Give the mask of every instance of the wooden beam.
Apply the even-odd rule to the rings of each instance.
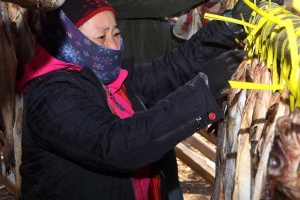
[[[215,165],[212,161],[197,153],[190,149],[182,143],[180,143],[175,146],[176,156],[183,162],[198,174],[209,183],[212,185],[214,184],[215,177]]]
[[[15,178],[13,173],[9,174],[11,175],[6,176],[5,172],[1,172],[0,178],[0,182],[6,187],[6,189],[14,195],[14,197],[17,197],[17,189],[15,185]],[[5,169],[5,167],[2,161],[1,165],[2,163],[2,169]]]
[[[211,160],[211,161],[215,162],[216,156],[216,150],[212,147],[209,144],[199,137],[198,137],[194,134],[185,140],[198,150],[205,156]]]
[[[206,128],[202,129],[196,132],[198,133],[205,138],[210,142],[215,145],[217,144],[217,137],[212,134],[208,133],[206,130]]]

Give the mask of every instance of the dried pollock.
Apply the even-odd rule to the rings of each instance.
[[[286,199],[295,200],[300,199],[300,170],[299,166],[300,162],[300,108],[296,108],[293,113],[289,116],[285,116],[278,119],[276,125],[274,144],[271,152],[268,166],[269,182],[269,189],[270,197],[275,200],[278,199]]]

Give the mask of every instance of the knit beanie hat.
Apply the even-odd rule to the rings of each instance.
[[[71,21],[77,28],[84,24],[84,23],[97,14],[103,11],[112,11],[116,16],[116,13],[114,9],[108,4],[106,0],[66,0],[64,4],[61,7],[61,8]]]

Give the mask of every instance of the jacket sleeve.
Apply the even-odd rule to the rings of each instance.
[[[100,91],[101,84],[93,84],[93,77],[83,76],[76,72],[57,71],[39,78],[28,89],[25,100],[26,104],[26,119],[23,123],[28,123],[31,136],[39,147],[51,153],[75,163],[87,169],[102,173],[119,173],[132,171],[158,160],[178,143],[191,135],[196,131],[197,127],[201,128],[219,119],[223,115],[215,102],[204,82],[199,76],[169,95],[152,108],[144,111],[137,112],[131,117],[121,119],[112,113],[107,106],[106,98],[103,98],[104,91]],[[23,141],[26,145],[28,141]]]
[[[165,56],[160,57],[149,63],[135,65],[133,69],[128,69],[131,73],[127,81],[136,88],[135,93],[138,93],[148,107],[155,105],[157,101],[164,98],[168,94],[184,84],[198,74],[201,70],[205,63],[226,51],[234,48],[237,44],[235,39],[240,37],[240,36],[232,32],[228,27],[225,22],[219,21],[211,21],[190,38],[189,40],[185,42]]]
[[[108,3],[115,9],[117,13],[116,17],[117,19],[140,18],[153,18],[164,17],[172,15],[180,12],[184,10],[202,2],[204,1],[200,0],[186,0],[182,1],[176,0],[156,0],[152,1],[138,0],[122,0],[124,1],[116,0],[108,0]]]

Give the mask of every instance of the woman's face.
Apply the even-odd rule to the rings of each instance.
[[[114,13],[110,11],[104,11],[97,14],[93,17],[87,21],[81,26],[80,25],[79,29],[84,35],[97,44],[104,47],[111,49],[118,50],[120,47],[120,31],[118,27],[117,26]]]

